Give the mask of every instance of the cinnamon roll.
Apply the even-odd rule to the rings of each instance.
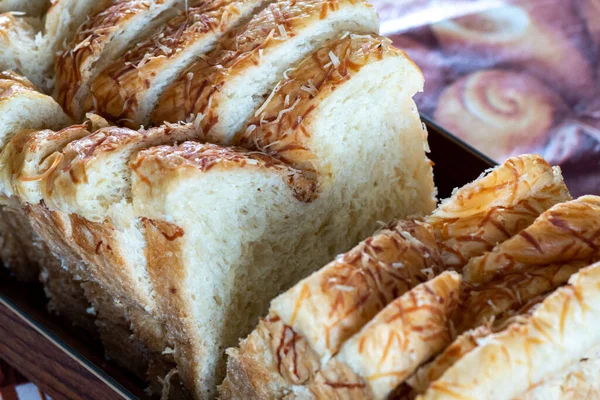
[[[553,86],[572,102],[591,97],[594,91],[590,84],[594,79],[593,67],[584,50],[584,29],[569,2],[549,2],[531,1],[522,6],[507,5],[435,24],[432,29],[442,48],[457,64],[458,69],[470,70],[504,65],[524,70]],[[460,57],[453,56],[460,53]]]
[[[501,161],[512,155],[534,151],[546,142],[551,128],[556,118],[561,115],[565,108],[560,96],[533,77],[526,74],[493,69],[473,73],[462,78],[450,86],[441,94],[434,116],[436,121],[459,137],[497,161]]]

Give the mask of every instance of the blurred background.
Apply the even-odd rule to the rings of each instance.
[[[389,36],[414,59],[426,77],[425,91],[416,97],[421,112],[495,161],[501,162],[512,155],[524,153],[540,153],[552,164],[559,164],[574,197],[584,194],[600,194],[600,95],[598,75],[598,62],[600,54],[600,0],[372,0],[383,20],[382,34]]]

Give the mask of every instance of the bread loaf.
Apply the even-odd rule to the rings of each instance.
[[[498,243],[504,242],[532,222],[542,212],[569,196],[558,170],[553,169],[538,156],[525,156],[512,159],[466,186],[458,190],[431,215],[419,220],[396,223],[383,230],[272,301],[269,316],[260,322],[256,330],[235,349],[229,349],[228,375],[220,390],[224,398],[282,398],[287,395],[332,397],[332,384],[328,390],[321,384],[314,384],[314,378],[328,361],[339,356],[346,343],[353,343],[353,338],[370,321],[386,320],[379,313],[389,303],[418,284],[438,275],[446,268],[456,265],[456,253],[462,261],[481,255]],[[388,393],[405,380],[421,364],[451,342],[457,333],[451,308],[445,315],[448,321],[448,335],[437,350],[423,357],[403,374],[392,374],[384,392]],[[358,386],[339,386],[348,392],[336,394],[341,398],[370,398],[384,395],[361,391],[370,385],[357,381],[355,375],[343,373],[341,377]],[[491,241],[481,240],[474,246],[470,241],[475,234]],[[354,364],[353,371],[368,367],[368,361]],[[388,342],[372,338],[373,342],[385,347]],[[446,257],[440,249],[455,250]],[[511,196],[499,188],[510,188]],[[401,350],[389,354],[393,357]]]

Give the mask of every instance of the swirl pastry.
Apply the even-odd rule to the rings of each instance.
[[[559,96],[535,78],[525,74],[494,69],[472,73],[464,77],[450,86],[441,94],[434,116],[436,121],[459,137],[497,161],[501,161],[510,156],[529,151],[533,151],[546,142],[551,128],[556,118],[564,109],[564,104]]]
[[[460,69],[487,68],[497,65],[503,65],[523,69],[554,86],[570,100],[576,101],[593,95],[590,85],[594,78],[594,73],[591,64],[579,46],[583,33],[576,30],[580,24],[568,5],[556,2],[558,10],[549,9],[548,5],[534,1],[528,3],[527,8],[513,5],[508,5],[436,24],[431,27],[444,51],[455,59],[457,54],[461,54]]]

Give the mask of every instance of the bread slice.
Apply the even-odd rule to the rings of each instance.
[[[594,264],[571,277],[568,285],[558,290],[546,298],[525,323],[512,325],[506,330],[490,336],[446,371],[441,378],[432,383],[427,390],[419,399],[451,399],[462,398],[512,399],[525,393],[537,384],[552,376],[584,358],[589,351],[597,347],[600,342],[599,330],[593,328],[595,318],[600,310],[600,302],[598,288],[600,284],[600,264]]]
[[[253,13],[270,0],[218,0],[200,2],[197,6],[188,8],[178,16],[172,19],[150,37],[133,48],[104,71],[94,81],[91,87],[92,94],[84,99],[86,109],[94,109],[101,114],[119,123],[136,129],[143,125],[148,126],[150,115],[165,87],[169,86],[189,64],[196,60],[215,47],[220,38],[230,30],[247,21]]]
[[[392,302],[355,335],[343,344],[338,354],[320,370],[309,388],[315,399],[328,399],[335,398],[384,400],[395,390],[398,385],[411,375],[420,364],[441,350],[450,342],[452,333],[449,322],[458,304],[461,281],[460,275],[455,272],[445,272],[425,283],[421,284]]]
[[[586,352],[585,357],[569,366],[554,376],[548,377],[541,382],[531,388],[525,393],[515,397],[515,400],[565,400],[594,399],[600,397],[600,348],[596,347]]]
[[[346,31],[357,33],[378,33],[378,17],[372,6],[361,0],[279,0],[258,14],[243,28],[233,32],[221,41],[219,47],[192,65],[181,74],[178,80],[165,91],[152,115],[152,123],[156,124],[186,120],[196,122],[197,128],[208,136],[211,141],[228,144],[235,134],[244,129],[251,117],[260,107],[286,70],[297,65],[305,56],[319,48],[327,41]]]
[[[116,58],[121,56],[127,49],[152,32],[177,12],[175,7],[183,5],[183,0],[161,0],[152,2],[139,0],[121,0],[95,15],[78,28],[77,33],[66,51],[56,58],[55,67],[56,81],[55,96],[66,111],[76,120],[80,121],[84,117],[83,103],[89,95],[90,89],[90,84],[96,76],[113,62]]]
[[[558,170],[552,168],[538,156],[521,156],[487,172],[474,182],[458,190],[427,218],[393,224],[295,286],[272,302],[269,317],[261,321],[255,331],[242,342],[239,349],[229,349],[228,375],[221,389],[224,397],[281,398],[287,393],[304,394],[295,392],[316,374],[322,361],[326,361],[335,355],[346,340],[357,332],[389,302],[417,283],[430,279],[442,271],[447,260],[452,266],[457,258],[448,256],[447,246],[458,244],[455,251],[463,257],[479,256],[494,246],[490,243],[505,241],[508,237],[504,230],[499,233],[496,225],[505,222],[508,230],[515,233],[529,224],[544,210],[569,196]],[[490,239],[484,246],[462,244],[474,235]],[[500,194],[497,202],[487,194],[496,191]],[[511,187],[512,196],[506,194],[501,188]],[[460,219],[461,214],[465,216],[466,223]],[[457,334],[452,326],[452,335]]]
[[[54,84],[52,69],[56,54],[62,51],[74,36],[77,29],[90,15],[94,15],[108,5],[113,0],[57,0],[52,2],[43,19],[27,18],[8,13],[0,15],[0,43],[5,50],[0,57],[0,68],[6,70],[15,70],[28,77],[41,89],[46,92],[50,92]]]
[[[50,6],[51,1],[47,0],[0,0],[0,13],[3,13],[11,11],[15,12],[23,12],[26,16],[33,17],[41,17],[47,10]]]
[[[0,71],[14,71],[27,77],[37,86],[43,90],[49,89],[49,80],[40,66],[35,49],[39,39],[38,33],[43,21],[39,20],[25,18],[13,13],[0,14],[0,47],[3,51],[0,54]]]

